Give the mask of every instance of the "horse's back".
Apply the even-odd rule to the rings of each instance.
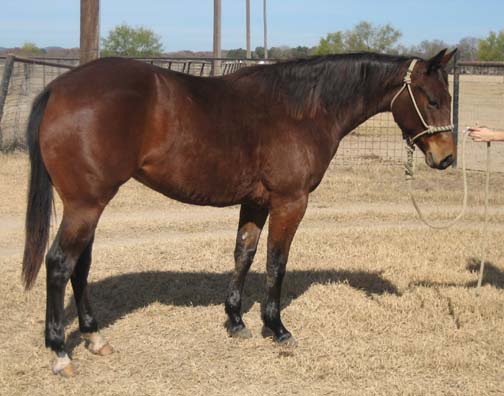
[[[233,204],[258,194],[259,140],[257,128],[242,119],[246,103],[220,79],[204,79],[166,71],[141,62],[118,58],[104,58],[76,69],[59,78],[49,87],[51,94],[40,132],[41,148],[46,165],[53,181],[60,194],[77,198],[89,190],[95,195],[112,195],[119,186],[132,177],[168,196],[182,201],[199,204],[222,205]]]

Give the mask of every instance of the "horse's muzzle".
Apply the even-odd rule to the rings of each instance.
[[[435,169],[443,170],[447,168],[451,165],[453,164],[455,157],[451,154],[445,157],[440,161],[436,162],[432,153],[433,152],[427,152],[425,158],[425,160],[428,166]]]

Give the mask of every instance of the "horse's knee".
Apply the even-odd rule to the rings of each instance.
[[[235,263],[241,267],[246,268],[250,266],[255,256],[256,252],[256,246],[249,247],[242,245],[236,246],[234,253]]]
[[[234,253],[235,263],[243,263],[243,265],[250,265],[253,260],[257,250],[259,236],[257,232],[244,230],[239,232],[237,236],[237,240]]]

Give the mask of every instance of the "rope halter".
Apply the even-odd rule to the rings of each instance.
[[[404,83],[400,90],[396,94],[393,98],[391,102],[390,109],[392,110],[394,103],[404,90],[407,89],[412,102],[417,113],[423,125],[426,129],[416,135],[412,138],[405,136],[406,143],[410,148],[414,148],[414,144],[417,139],[425,135],[432,135],[443,132],[452,131],[455,125],[433,126],[429,125],[425,120],[420,111],[412,91],[411,84],[411,76],[415,66],[418,61],[417,59],[413,59],[410,64],[407,71],[406,75],[404,79]]]

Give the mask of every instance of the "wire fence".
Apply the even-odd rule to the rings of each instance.
[[[0,92],[0,151],[9,151],[26,148],[25,133],[29,112],[34,98],[53,80],[70,69],[78,65],[79,59],[57,58],[37,58],[29,59],[17,57],[5,57],[0,59],[0,76],[4,76],[1,84],[5,84],[4,93]],[[214,74],[214,69],[216,75],[224,75],[232,73],[242,68],[260,62],[255,60],[236,60],[220,59],[216,64],[215,59],[177,59],[155,58],[139,58],[144,62],[170,70],[198,76],[207,77]]]
[[[373,161],[379,161],[385,163],[395,164],[399,162],[404,162],[405,158],[405,153],[402,133],[393,119],[392,113],[381,113],[371,118],[359,126],[342,140],[334,161],[336,164],[345,165],[350,165]]]
[[[28,116],[33,99],[52,80],[78,64],[78,59],[56,58],[47,59],[39,58],[32,59],[12,58],[10,66],[8,58],[0,58],[0,74],[5,84],[6,68],[12,68],[4,95],[0,90],[0,151],[26,148],[24,133]],[[491,127],[504,129],[504,62],[459,62],[454,70],[455,74],[450,75],[450,88],[454,97],[454,107],[455,124],[459,125],[459,135],[466,125],[484,124]],[[401,132],[393,120],[391,113],[383,113],[373,117],[351,132],[342,142],[334,160],[334,164],[349,165],[374,161],[392,164],[402,163],[405,159],[405,151]],[[259,60],[199,59],[140,58],[140,60],[162,68],[204,77],[212,75],[225,75],[259,62]],[[469,144],[469,167],[473,169],[483,168],[484,146]],[[422,157],[418,149],[416,156]],[[453,90],[456,84],[458,89]]]
[[[3,75],[2,84],[3,93],[0,93],[0,151],[11,151],[15,149],[24,149],[26,144],[25,139],[24,132],[26,128],[27,120],[33,99],[40,93],[47,84],[57,77],[73,67],[68,61],[60,64],[51,62],[23,60],[12,58],[6,58],[2,60],[0,67],[0,75]]]
[[[504,130],[504,62],[459,62],[457,66],[459,91],[458,96],[458,117],[459,143],[462,139],[462,131],[468,126],[485,126],[495,129]],[[466,150],[466,161],[469,169],[478,170],[484,170],[486,166],[486,145],[469,141]],[[504,144],[492,144],[492,170],[504,172]],[[461,145],[459,144],[459,158],[461,153]]]

